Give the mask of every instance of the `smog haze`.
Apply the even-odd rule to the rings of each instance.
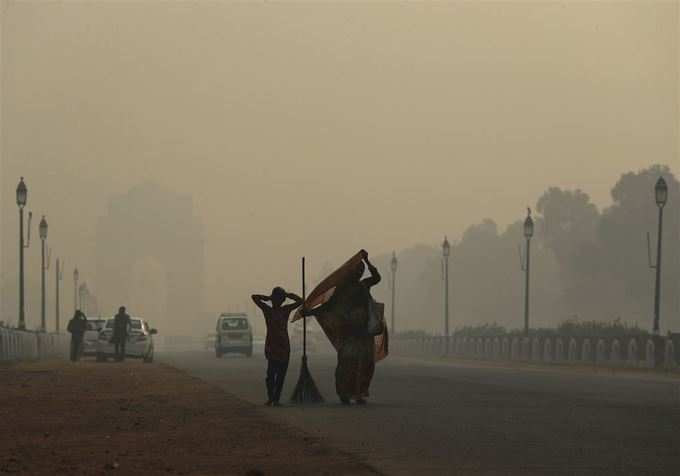
[[[467,227],[491,217],[501,229],[521,219],[549,187],[584,190],[600,210],[612,204],[611,189],[622,174],[663,163],[678,174],[680,81],[679,8],[674,2],[588,3],[319,4],[108,2],[76,3],[2,2],[2,310],[5,316],[15,316],[18,218],[14,194],[20,175],[26,179],[33,218],[32,245],[27,256],[27,282],[38,282],[39,256],[36,223],[44,213],[49,221],[52,253],[66,261],[64,309],[71,309],[71,276],[74,264],[107,306],[101,311],[112,315],[119,302],[97,281],[98,223],[108,212],[111,200],[147,186],[187,200],[203,236],[202,297],[190,305],[201,311],[249,309],[248,296],[281,284],[299,293],[299,258],[306,255],[313,280],[363,247],[375,257],[423,244],[436,250],[445,236],[458,241]],[[174,264],[142,255],[126,277],[141,288]],[[29,325],[38,323],[39,287],[28,285]],[[135,247],[135,228],[112,231],[119,242]],[[144,306],[169,290],[145,288]],[[167,238],[188,232],[168,226]]]

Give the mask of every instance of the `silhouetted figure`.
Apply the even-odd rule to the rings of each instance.
[[[280,397],[288,367],[290,354],[290,345],[287,326],[290,313],[303,303],[302,298],[292,293],[287,293],[282,287],[277,287],[272,290],[271,296],[259,295],[252,295],[252,300],[262,311],[265,319],[267,330],[265,345],[265,356],[268,362],[266,383],[268,398],[266,405],[279,406]],[[284,305],[285,299],[291,299],[293,303]],[[265,303],[267,301],[271,302],[271,306]]]
[[[70,360],[74,362],[79,360],[82,349],[84,333],[85,333],[87,326],[87,320],[85,314],[79,310],[76,310],[72,318],[68,323],[67,330],[71,334],[70,353]]]
[[[369,388],[375,369],[375,341],[373,336],[368,333],[370,288],[380,282],[381,277],[376,267],[370,262],[366,251],[362,249],[361,256],[362,260],[357,263],[350,278],[340,287],[335,290],[329,301],[312,310],[303,309],[302,314],[306,316],[312,315],[319,316],[332,309],[334,313],[340,315],[342,320],[340,332],[342,337],[338,341],[336,347],[338,351],[338,361],[335,374],[336,382],[336,391],[343,404],[350,404],[350,400],[354,399],[358,404],[366,404],[365,398],[369,396]],[[361,279],[367,265],[371,276],[365,279]]]
[[[115,358],[117,361],[121,361],[125,360],[125,349],[131,326],[131,318],[126,312],[126,308],[122,305],[119,309],[118,313],[114,318],[112,342],[115,346]]]

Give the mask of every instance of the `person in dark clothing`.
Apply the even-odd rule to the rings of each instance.
[[[268,362],[266,383],[268,398],[266,406],[279,406],[280,397],[288,367],[290,352],[290,345],[287,326],[290,313],[303,303],[302,298],[292,293],[287,293],[282,287],[275,287],[270,296],[260,295],[253,295],[252,300],[262,311],[266,322],[267,332],[265,343],[265,356]],[[292,303],[284,305],[285,299],[291,299]],[[271,306],[265,302],[271,302]]]
[[[76,310],[72,318],[67,325],[67,331],[71,333],[70,356],[70,360],[74,362],[79,360],[81,351],[82,351],[83,338],[87,325],[86,315],[81,310]]]
[[[114,320],[112,342],[115,346],[115,359],[122,362],[125,358],[125,349],[130,331],[131,323],[131,318],[126,312],[126,307],[120,306],[117,316],[114,316]]]
[[[342,324],[340,331],[342,338],[337,342],[338,362],[335,373],[336,383],[336,391],[342,403],[348,406],[353,398],[357,404],[364,405],[369,394],[369,387],[375,371],[375,345],[374,338],[368,332],[370,289],[382,280],[377,268],[370,262],[367,251],[363,250],[359,253],[362,260],[356,263],[347,282],[335,289],[332,297],[324,304],[312,310],[302,308],[301,315],[306,316],[317,316],[322,315],[330,309],[342,316]],[[362,279],[366,266],[371,276]]]

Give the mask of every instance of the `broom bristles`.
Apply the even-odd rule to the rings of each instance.
[[[308,368],[306,357],[303,356],[299,378],[291,398],[291,403],[301,404],[314,403],[322,403],[324,400],[315,383]]]

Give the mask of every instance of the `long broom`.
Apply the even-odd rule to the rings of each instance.
[[[299,404],[318,403],[322,403],[324,400],[317,387],[312,377],[307,364],[306,341],[307,328],[306,323],[307,318],[303,316],[303,351],[300,374],[298,380],[291,398],[291,403]],[[305,257],[302,257],[302,298],[304,303],[306,297],[305,266]]]

